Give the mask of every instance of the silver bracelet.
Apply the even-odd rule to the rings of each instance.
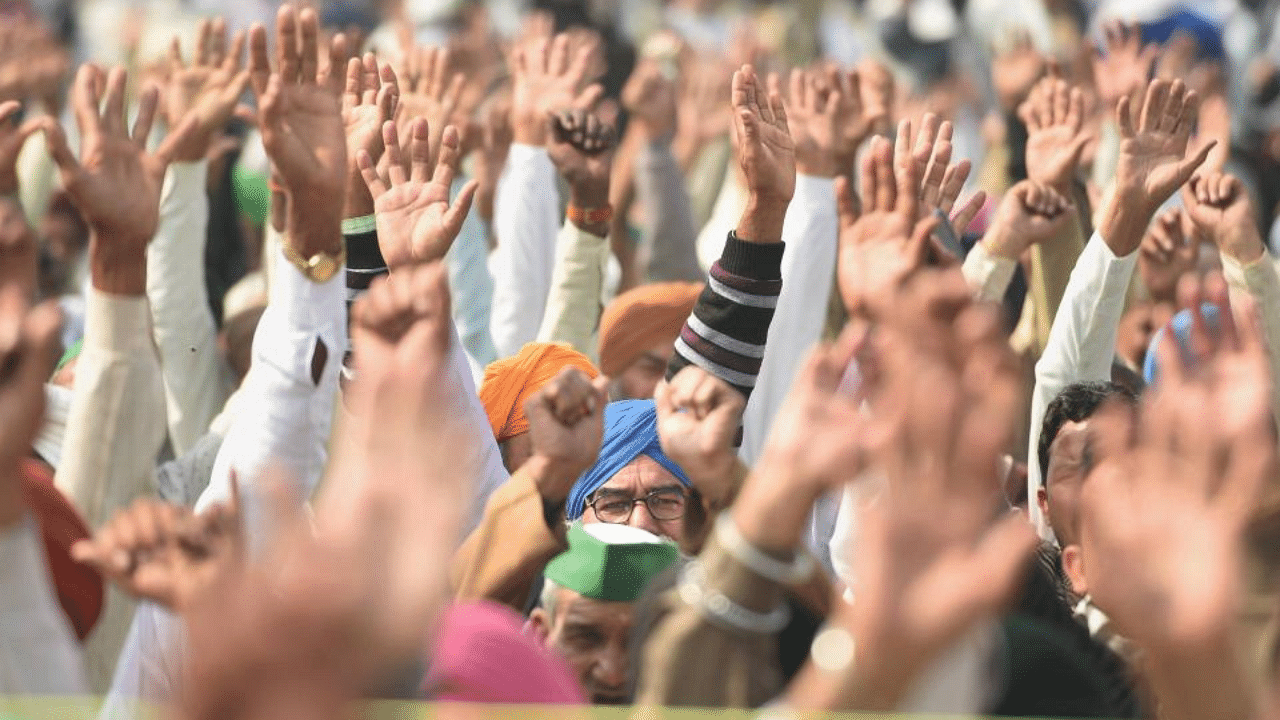
[[[786,603],[781,603],[770,613],[759,613],[737,604],[721,592],[706,587],[705,571],[697,559],[688,563],[680,573],[679,593],[682,600],[712,620],[740,631],[756,634],[771,635],[780,632],[790,621],[791,613]]]
[[[724,512],[718,516],[715,526],[716,537],[729,555],[759,576],[783,585],[793,585],[805,582],[814,574],[816,564],[812,556],[804,552],[798,552],[795,559],[790,562],[782,562],[761,551],[743,537],[730,513]]]

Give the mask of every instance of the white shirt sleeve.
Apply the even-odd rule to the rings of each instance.
[[[480,217],[478,210],[474,206],[468,215],[456,240],[445,257],[451,291],[453,318],[470,366],[472,377],[478,382],[483,376],[483,369],[498,358],[490,330],[494,285],[488,269],[489,246],[487,225]],[[454,185],[455,195],[464,183],[465,178],[459,178]]]
[[[962,266],[962,273],[974,293],[975,299],[979,302],[1001,302],[1016,271],[1018,265],[1014,260],[990,255],[983,243],[979,242],[970,251],[966,257]]]
[[[830,296],[833,288],[838,236],[836,198],[833,179],[798,175],[795,194],[785,217],[782,238],[786,246],[781,265],[782,286],[757,382],[745,410],[743,443],[739,454],[749,467],[756,465],[766,443],[773,421],[789,392],[795,377],[811,349],[821,340]],[[833,528],[837,493],[818,503],[811,517],[807,540],[811,551],[830,569],[827,547]]]
[[[1137,260],[1137,252],[1125,257],[1116,257],[1099,234],[1095,233],[1082,252],[1073,270],[1051,330],[1046,347],[1035,369],[1036,382],[1032,400],[1028,454],[1028,505],[1032,521],[1042,538],[1049,539],[1052,533],[1036,502],[1037,491],[1043,480],[1037,457],[1041,425],[1049,404],[1069,385],[1082,382],[1109,380],[1120,319],[1124,310],[1125,297]]]
[[[491,331],[499,359],[516,354],[522,346],[536,338],[544,313],[551,286],[557,232],[560,222],[560,206],[557,172],[545,148],[516,144],[511,147],[506,167],[498,184],[495,202],[495,226],[498,242],[492,261],[494,286]]]
[[[206,191],[207,161],[191,163],[175,163],[169,167],[161,200],[158,231],[148,250],[147,294],[150,302],[155,342],[158,349],[165,390],[169,435],[175,455],[182,456],[206,432],[212,420],[220,411],[228,395],[213,316],[210,312],[204,273],[204,256],[209,207]]]
[[[600,301],[607,263],[610,257],[610,248],[607,240],[582,230],[567,220],[561,229],[556,245],[556,254],[551,287],[545,312],[537,338],[538,342],[556,342],[568,344],[594,361],[598,363],[596,335],[602,310]]]
[[[294,265],[281,258],[273,264],[270,299],[254,336],[251,367],[242,384],[247,402],[243,403],[217,455],[209,485],[196,503],[197,512],[230,498],[230,477],[233,470],[239,481],[246,531],[254,542],[263,540],[262,505],[255,491],[268,468],[281,470],[285,479],[296,484],[297,497],[308,499],[321,478],[327,459],[327,448],[338,391],[338,378],[343,354],[347,346],[345,272],[340,272],[324,284],[308,280]],[[317,376],[313,376],[313,359],[321,352],[324,360]]]
[[[26,695],[70,696],[88,693],[84,664],[79,644],[55,596],[52,582],[45,560],[37,523],[29,516],[22,521],[0,531],[0,696]]]
[[[1258,307],[1264,338],[1267,346],[1272,377],[1280,380],[1280,278],[1275,261],[1269,253],[1264,251],[1261,257],[1249,264],[1242,264],[1225,254],[1221,255],[1224,277],[1227,281],[1233,298],[1243,294],[1251,296]],[[1280,424],[1280,385],[1273,383],[1272,394],[1273,415]]]

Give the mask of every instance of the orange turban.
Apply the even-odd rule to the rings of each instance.
[[[604,311],[601,321],[599,335],[600,370],[610,377],[617,377],[652,347],[662,344],[674,344],[691,313],[703,287],[702,283],[684,282],[673,282],[645,285],[631,290],[615,298]]]
[[[500,442],[527,432],[529,425],[524,409],[525,402],[566,367],[578,368],[593,379],[600,373],[587,357],[565,344],[547,343],[530,343],[525,345],[517,355],[492,363],[486,369],[479,396],[488,416],[496,440]]]
[[[33,460],[24,460],[21,467],[21,490],[25,504],[40,526],[45,548],[45,557],[56,595],[69,622],[79,639],[83,641],[94,627],[102,610],[105,590],[103,578],[97,571],[72,559],[70,549],[77,541],[91,538],[89,529],[71,502],[54,486],[52,475],[44,464]]]

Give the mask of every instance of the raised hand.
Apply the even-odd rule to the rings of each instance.
[[[1029,179],[1017,184],[1006,193],[982,242],[991,255],[1018,261],[1029,247],[1054,237],[1074,216],[1075,208],[1073,203],[1050,186],[1039,185]]]
[[[1212,275],[1204,287],[1189,277],[1179,287],[1180,304],[1193,312],[1190,349],[1182,348],[1169,330],[1158,348],[1160,377],[1144,397],[1135,432],[1133,414],[1116,409],[1095,420],[1099,463],[1084,484],[1080,500],[1081,550],[1089,594],[1122,634],[1138,643],[1147,654],[1143,664],[1162,705],[1178,708],[1181,717],[1248,717],[1253,682],[1244,683],[1232,637],[1243,594],[1245,529],[1258,504],[1263,487],[1274,474],[1277,459],[1270,407],[1272,379],[1256,306],[1232,309],[1224,280]],[[1219,308],[1217,333],[1211,331],[1199,310],[1206,299]],[[1216,705],[1207,713],[1204,703]]]
[[[682,65],[677,111],[678,117],[675,154],[686,165],[709,143],[724,137],[730,132],[733,121],[731,90],[732,67],[719,57],[694,55]]]
[[[749,195],[747,205],[736,231],[736,236],[744,241],[758,243],[780,242],[786,210],[795,191],[796,175],[795,144],[790,132],[781,94],[774,88],[766,93],[751,65],[745,65],[733,75],[732,98],[737,160],[744,174]]]
[[[21,205],[16,198],[0,198],[0,287],[16,286],[22,288],[28,297],[34,297],[37,288],[39,255],[38,241],[35,232],[27,221]]]
[[[1139,272],[1154,302],[1171,302],[1175,300],[1178,280],[1185,274],[1194,270],[1199,262],[1200,233],[1193,225],[1189,215],[1182,209],[1174,208],[1163,213],[1153,221],[1140,247]]]
[[[622,104],[650,140],[670,142],[676,131],[678,119],[676,84],[665,76],[661,66],[654,60],[646,59],[638,63],[622,92]]]
[[[266,81],[259,93],[259,124],[266,150],[283,183],[289,200],[286,225],[288,238],[303,258],[340,250],[342,241],[340,230],[345,198],[347,175],[346,139],[339,100],[346,59],[331,57],[332,74],[322,84],[319,72],[319,30],[316,12],[309,8],[298,12],[288,4],[280,9],[277,18],[278,68],[273,72],[263,66],[266,60],[266,31],[258,25],[250,32],[252,69],[256,90],[265,71]]]
[[[871,123],[870,132],[876,134],[886,134],[893,128],[893,109],[895,105],[895,83],[892,73],[884,65],[873,59],[869,58],[859,63],[857,69],[860,81],[860,94],[864,115]]]
[[[1099,52],[1094,58],[1094,77],[1100,98],[1105,107],[1115,107],[1121,98],[1130,97],[1136,102],[1151,78],[1152,69],[1159,52],[1159,46],[1152,44],[1143,44],[1139,26],[1113,21],[1103,26],[1106,46],[1103,52]]]
[[[132,133],[127,130],[125,110],[126,72],[117,66],[105,77],[95,65],[83,65],[78,72],[71,99],[81,137],[81,156],[78,161],[71,152],[63,128],[52,118],[43,118],[41,126],[66,190],[91,228],[90,256],[92,281],[98,290],[119,295],[145,295],[146,248],[158,226],[160,198],[164,175],[178,148],[195,126],[195,118],[186,119],[179,128],[172,130],[154,153],[146,152],[146,144],[157,110],[160,94],[154,86],[143,91]]]
[[[1020,117],[1027,128],[1026,160],[1028,179],[1052,187],[1060,193],[1068,193],[1075,177],[1081,154],[1091,137],[1085,130],[1084,94],[1079,87],[1073,87],[1055,75],[1050,75],[1039,82],[1019,110]]]
[[[497,185],[508,156],[513,139],[513,132],[511,124],[511,112],[509,103],[502,99],[495,99],[484,112],[480,130],[480,141],[474,167],[474,176],[479,184],[476,201],[481,217],[490,223],[493,219]]]
[[[1024,100],[1045,71],[1047,63],[1046,59],[1034,46],[1028,33],[1021,31],[1014,36],[1009,47],[996,55],[992,62],[992,76],[997,96],[1001,105],[1007,112],[1016,109]]]
[[[938,221],[930,216],[920,217],[918,194],[919,178],[916,163],[910,162],[895,168],[890,144],[885,138],[875,138],[863,159],[860,177],[861,212],[857,209],[849,181],[843,177],[836,179],[837,206],[840,230],[837,264],[837,285],[846,308],[851,315],[876,312],[883,304],[888,292],[908,275],[923,265],[928,254],[929,238]]]
[[[470,180],[451,202],[451,186],[458,171],[460,138],[456,128],[450,127],[444,131],[438,162],[429,176],[430,133],[426,120],[418,119],[411,128],[412,136],[409,149],[410,171],[406,174],[395,122],[388,121],[383,126],[383,140],[389,160],[389,178],[386,182],[377,174],[372,157],[364,149],[359,152],[358,161],[364,181],[374,199],[379,246],[391,271],[415,263],[431,262],[443,258],[456,238],[469,211],[478,187],[477,181]]]
[[[884,374],[871,405],[877,423],[875,457],[887,475],[885,489],[861,509],[857,542],[853,550],[853,572],[857,580],[857,603],[842,606],[838,621],[857,640],[848,693],[837,705],[841,709],[892,710],[924,668],[982,618],[993,616],[1014,592],[1037,539],[1021,514],[999,514],[1001,496],[996,461],[1009,443],[1021,403],[1019,366],[1003,335],[995,308],[970,304],[968,287],[957,271],[923,271],[904,286],[895,299],[896,313],[877,329],[876,354]],[[937,307],[953,308],[940,316]]]
[[[384,151],[383,126],[395,117],[400,96],[396,74],[387,64],[380,67],[373,53],[368,53],[362,58],[352,58],[347,62],[345,87],[342,99],[342,116],[347,143],[348,180],[344,218],[356,218],[374,214],[374,201],[367,184],[363,182],[358,161],[361,152],[367,153],[375,165],[381,160]]]
[[[838,157],[845,158],[850,154],[846,145],[851,141],[857,142],[861,140],[846,138],[844,124],[861,122],[860,99],[855,91],[846,103],[837,70],[836,85],[830,85],[831,78],[794,68],[789,76],[788,125],[794,141],[797,172],[810,176],[833,178],[839,173]]]
[[[417,118],[426,118],[431,134],[431,164],[435,163],[445,127],[452,125],[462,129],[466,118],[462,110],[462,100],[466,85],[466,75],[455,70],[455,63],[452,51],[447,48],[415,46],[406,53],[402,72],[404,79],[400,101],[402,108],[396,118],[401,137],[411,138],[411,126]]]
[[[552,119],[552,133],[548,148],[549,155],[570,189],[570,204],[572,208],[585,211],[602,209],[609,206],[610,181],[617,141],[616,131],[613,125],[602,119],[600,114],[581,110],[561,112]],[[609,224],[584,218],[574,222],[582,229],[600,237],[608,237]]]
[[[670,382],[663,382],[656,388],[655,397],[659,438],[664,452],[684,470],[700,493],[716,507],[728,505],[735,490],[733,474],[737,456],[734,445],[745,407],[745,401],[741,394],[723,381],[695,366],[689,366],[680,371]]]
[[[566,368],[525,403],[525,412],[529,422],[533,453],[528,464],[543,499],[553,504],[563,504],[579,476],[595,463],[603,436],[603,415],[607,397],[608,378],[601,376],[593,381],[576,368]]]
[[[56,302],[49,302],[31,309],[29,305],[29,289],[16,285],[6,284],[0,287],[0,367],[5,368],[0,375],[0,426],[5,429],[0,435],[0,529],[21,520],[24,511],[19,478],[19,462],[30,454],[32,445],[43,421],[45,401],[43,384],[49,375],[55,361],[61,318]]]
[[[1255,262],[1265,254],[1265,246],[1259,232],[1257,218],[1248,194],[1240,181],[1233,176],[1224,174],[1210,174],[1193,178],[1183,193],[1187,214],[1198,229],[1213,241],[1221,253],[1245,265]]]
[[[1184,184],[1204,161],[1213,147],[1212,142],[1190,157],[1186,155],[1192,125],[1198,112],[1199,100],[1194,91],[1189,91],[1181,80],[1154,80],[1148,86],[1139,114],[1135,120],[1131,99],[1123,96],[1117,104],[1117,117],[1121,139],[1115,184],[1100,219],[1098,231],[1117,256],[1126,256],[1136,250],[1155,211],[1180,187]]]
[[[918,134],[913,135],[911,120],[900,121],[894,149],[894,171],[901,174],[908,163],[913,165],[919,187],[916,191],[920,199],[919,211],[922,217],[934,215],[936,210],[949,218],[954,232],[958,236],[963,235],[986,201],[986,193],[982,191],[975,193],[954,216],[952,212],[972,168],[972,162],[965,160],[951,164],[953,124],[948,121],[941,121],[934,113],[926,113],[922,119]]]
[[[19,189],[19,180],[16,170],[17,159],[27,139],[41,128],[41,121],[37,118],[29,119],[19,125],[13,121],[22,106],[18,101],[0,102],[0,196],[16,196]]]
[[[185,141],[174,150],[174,162],[196,162],[205,158],[215,134],[222,131],[249,83],[250,75],[243,67],[242,59],[245,43],[244,31],[236,33],[228,52],[226,23],[223,18],[201,21],[196,48],[190,65],[184,61],[178,37],[173,39],[169,56],[169,77],[164,91],[162,110],[167,124],[175,129],[189,116],[195,118],[195,126],[185,137]]]
[[[207,588],[217,574],[243,550],[238,506],[233,486],[233,500],[229,506],[216,505],[197,515],[188,508],[152,498],[141,498],[119,512],[90,539],[78,542],[71,550],[74,560],[93,567],[131,596],[154,602],[174,612],[180,612],[189,607],[192,598]]]
[[[552,38],[536,35],[517,46],[513,52],[513,67],[514,83],[512,121],[516,143],[541,147],[547,143],[549,130],[547,119],[551,114],[573,109],[585,109],[593,106],[604,93],[600,85],[591,85],[591,64],[599,48],[589,43],[573,48],[570,35],[560,34]]]

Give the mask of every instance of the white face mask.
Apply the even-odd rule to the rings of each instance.
[[[60,462],[64,437],[73,395],[70,389],[46,383],[45,387],[46,401],[46,408],[44,421],[39,433],[33,444],[35,451],[57,471]]]

